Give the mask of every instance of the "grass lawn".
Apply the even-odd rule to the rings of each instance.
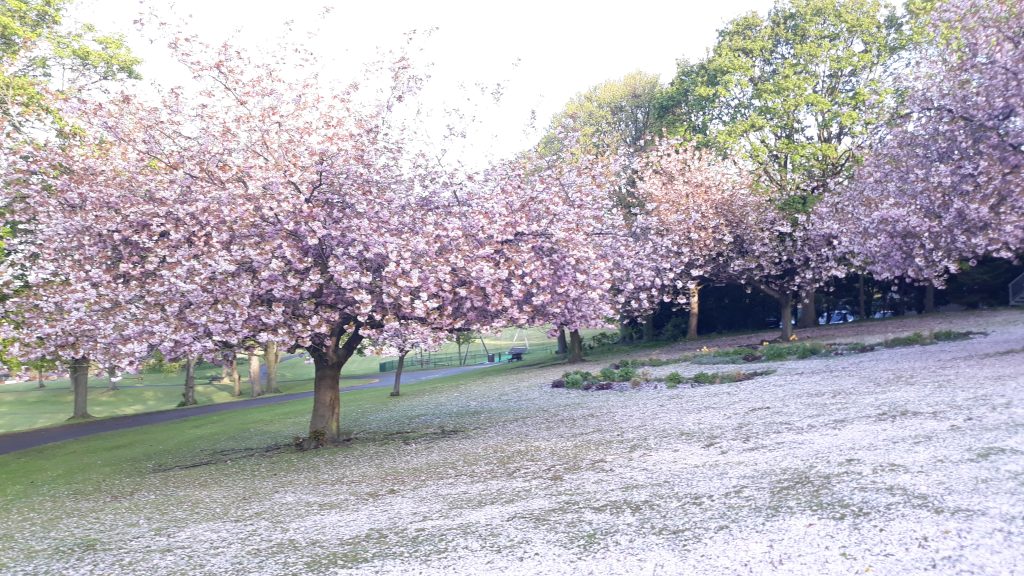
[[[120,390],[109,391],[107,377],[90,379],[89,410],[93,416],[100,417],[132,414],[174,408],[182,400],[184,374],[147,373],[125,377],[119,384]],[[73,398],[69,380],[65,378],[47,382],[45,388],[37,389],[35,381],[0,385],[0,433],[63,424],[70,414]],[[199,404],[210,404],[236,400],[231,386],[210,382],[210,377],[220,378],[220,367],[202,363],[196,370],[196,398]],[[304,356],[279,363],[278,379],[283,393],[312,390],[313,367]],[[365,384],[380,378],[391,380],[394,373],[379,373],[379,364],[395,357],[357,356],[348,361],[343,374],[343,386]],[[527,358],[552,360],[556,341],[547,337],[545,329],[535,328],[518,332],[518,346],[527,338],[532,349]],[[493,352],[506,352],[515,342],[517,330],[510,329],[496,335],[485,336],[486,345]],[[242,398],[250,397],[247,360],[239,358],[239,371],[242,376]],[[458,350],[454,343],[447,343],[436,354],[452,354]],[[407,371],[419,369],[411,355],[407,362]],[[482,352],[483,348],[478,341],[471,344],[471,352]],[[588,337],[600,331],[590,330],[583,333]]]
[[[45,446],[0,456],[0,497],[17,498],[30,496],[38,484],[58,490],[94,490],[115,479],[145,478],[155,466],[168,467],[205,460],[222,451],[243,452],[247,449],[289,443],[295,435],[306,433],[312,402],[309,398],[272,405],[202,416],[111,433],[105,433],[72,441]],[[497,365],[477,371],[428,380],[403,387],[401,398],[391,398],[387,388],[354,390],[342,392],[342,411],[343,435],[357,434],[364,440],[373,437],[363,430],[368,420],[391,414],[397,406],[414,403],[440,389],[455,389],[479,378],[527,370],[547,359],[535,357],[522,363]],[[83,477],[80,466],[82,462],[89,462],[89,473]]]

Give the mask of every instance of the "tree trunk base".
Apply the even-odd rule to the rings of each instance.
[[[811,328],[817,326],[818,322],[816,306],[816,293],[812,290],[801,293],[800,310],[800,314],[797,320],[797,328]]]
[[[787,294],[779,300],[780,306],[780,321],[781,337],[782,341],[787,342],[794,339],[795,335],[794,331],[792,310],[793,300],[792,295]]]
[[[694,284],[689,287],[689,310],[687,330],[685,340],[696,340],[698,336],[699,308],[699,298],[701,286],[698,284]]]
[[[577,329],[570,332],[569,347],[569,352],[567,360],[568,363],[576,363],[584,361],[583,354],[583,349],[582,338]]]

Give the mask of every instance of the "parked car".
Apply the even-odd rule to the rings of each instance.
[[[845,308],[836,310],[830,313],[824,313],[819,316],[818,321],[819,324],[838,324],[851,322],[857,319],[857,316],[850,310]]]
[[[780,319],[776,316],[772,316],[765,319],[765,327],[768,329],[780,329],[782,326]],[[796,319],[795,314],[791,321],[791,325],[796,325]]]

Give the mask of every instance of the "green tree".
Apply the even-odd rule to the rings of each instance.
[[[8,138],[27,133],[43,124],[62,129],[66,127],[55,105],[56,100],[108,81],[139,77],[137,67],[140,61],[131,53],[121,36],[100,34],[94,26],[86,24],[72,30],[63,24],[63,16],[69,0],[4,0],[0,5],[0,144],[5,144]]]
[[[797,223],[799,215],[807,215],[819,199],[851,175],[871,137],[872,131],[890,119],[900,99],[889,76],[898,69],[895,58],[913,39],[911,28],[892,6],[879,0],[793,0],[778,2],[765,18],[754,12],[736,18],[720,31],[716,45],[705,59],[696,63],[680,62],[677,75],[658,103],[656,122],[673,135],[687,138],[726,155],[742,155],[753,168],[756,186]],[[805,319],[814,323],[813,286],[804,297]]]
[[[638,71],[618,79],[607,81],[579,94],[567,103],[563,111],[556,115],[547,134],[542,140],[540,146],[542,153],[548,156],[566,152],[571,158],[580,155],[601,155],[632,151],[641,148],[649,134],[656,102],[662,89],[658,76]],[[570,144],[561,133],[563,128],[569,128],[576,140]],[[572,150],[566,149],[571,144]]]

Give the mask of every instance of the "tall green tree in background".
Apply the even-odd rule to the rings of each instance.
[[[642,147],[649,134],[657,100],[662,88],[658,76],[638,71],[618,79],[606,81],[574,97],[553,120],[550,131],[541,141],[540,148],[545,155],[567,152],[570,156],[629,153]],[[579,137],[570,143],[566,142],[559,130],[567,126],[571,127],[573,135]]]
[[[719,33],[718,41],[706,59],[696,63],[680,62],[677,75],[658,104],[658,122],[670,135],[686,137],[726,155],[742,155],[754,169],[756,186],[799,226],[818,200],[849,177],[868,142],[873,129],[891,117],[899,99],[888,76],[897,68],[894,58],[911,42],[910,29],[892,6],[879,0],[792,0],[777,3],[766,17],[753,12],[730,21]],[[815,324],[813,288],[803,295],[802,323]]]
[[[137,68],[140,61],[131,53],[121,36],[100,34],[93,25],[85,24],[72,28],[64,25],[64,16],[69,0],[4,0],[0,5],[0,141],[6,146],[8,138],[29,133],[43,126],[66,128],[55,105],[57,100],[109,81],[140,77]]]

